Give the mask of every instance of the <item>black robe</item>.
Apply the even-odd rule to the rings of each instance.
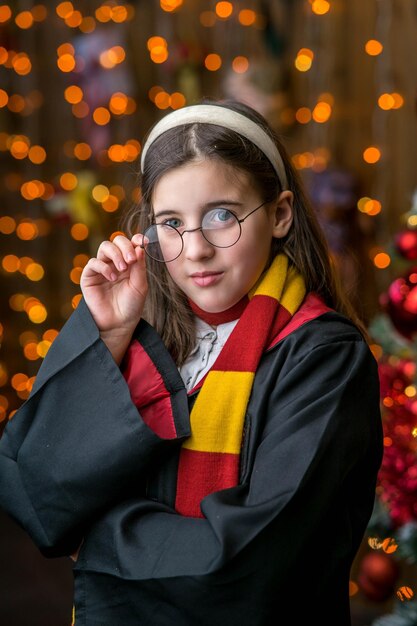
[[[177,368],[153,328],[141,321],[134,337],[152,359],[168,393],[176,433],[172,439],[161,439],[146,425],[131,398],[128,385],[103,342],[83,300],[54,342],[38,373],[32,393],[7,426],[0,442],[0,504],[29,534],[46,557],[69,555],[83,542],[75,569],[76,626],[263,626],[318,623],[322,626],[346,626],[350,624],[348,585],[351,565],[364,535],[373,508],[377,475],[382,456],[382,435],[377,364],[362,336],[350,321],[335,312],[327,312],[305,321],[262,355],[246,414],[239,485],[210,495],[202,501],[203,519],[183,517],[174,510],[177,464],[181,444],[189,435],[189,409],[194,397],[188,397]]]

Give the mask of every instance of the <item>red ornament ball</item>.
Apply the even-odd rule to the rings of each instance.
[[[404,229],[397,234],[394,239],[394,243],[397,250],[405,259],[413,261],[417,259],[417,230]]]
[[[395,328],[406,338],[411,339],[417,331],[417,267],[411,267],[406,274],[394,280],[389,287],[387,292],[382,299],[382,303],[386,310]]]
[[[378,602],[382,602],[388,599],[393,592],[400,573],[399,566],[395,560],[383,552],[371,552],[364,556],[360,565],[360,569],[358,577],[358,582],[359,586],[368,599]]]
[[[409,261],[414,261],[417,257],[417,230],[411,230],[407,229],[401,231],[395,236],[394,240],[394,244],[397,250],[403,257]]]

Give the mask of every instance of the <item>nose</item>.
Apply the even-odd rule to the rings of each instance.
[[[183,239],[184,247],[183,254],[190,260],[198,260],[204,258],[211,258],[215,252],[214,246],[205,239],[202,233],[201,227],[196,229],[190,230],[183,233]]]

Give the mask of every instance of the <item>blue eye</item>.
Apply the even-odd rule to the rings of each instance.
[[[205,214],[203,221],[203,227],[206,228],[222,228],[222,227],[234,224],[236,221],[236,217],[230,210],[220,207],[211,210]]]
[[[216,217],[218,221],[225,222],[229,220],[234,218],[234,216],[229,210],[220,208],[221,209],[216,209]]]
[[[174,228],[179,229],[181,225],[181,220],[180,220],[177,218],[170,218],[166,220],[164,220],[163,225],[168,225]]]

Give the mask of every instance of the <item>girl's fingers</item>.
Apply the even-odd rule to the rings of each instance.
[[[134,246],[128,238],[124,236],[119,235],[113,240],[113,244],[120,249],[124,259],[127,263],[130,263],[136,261],[136,256]]]
[[[137,235],[130,240],[123,236],[119,235],[112,241],[105,241],[100,244],[97,254],[97,258],[91,258],[86,266],[84,270],[84,278],[99,274],[108,280],[113,281],[117,279],[120,272],[127,270],[128,266],[140,261],[144,261],[144,253],[140,245],[142,242],[142,235]]]
[[[90,259],[84,268],[83,273],[83,278],[90,278],[99,275],[101,275],[108,280],[113,282],[117,279],[118,275],[117,269],[113,263],[105,262],[97,258],[90,258]]]
[[[127,267],[126,263],[121,252],[119,248],[109,241],[105,241],[101,243],[97,252],[97,259],[101,261],[112,261],[115,267],[120,271],[124,271]]]
[[[108,241],[104,241],[100,246],[97,253],[97,258],[104,261],[111,260],[119,271],[123,271],[127,269],[127,265],[135,261],[136,257],[133,244],[125,237],[118,235],[112,242]]]

